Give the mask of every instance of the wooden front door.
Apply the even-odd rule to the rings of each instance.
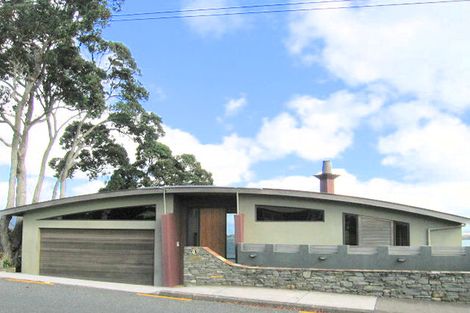
[[[217,253],[224,257],[226,256],[226,209],[221,209],[210,208],[208,209],[200,209],[199,222],[200,242],[200,246],[207,247],[213,250]]]

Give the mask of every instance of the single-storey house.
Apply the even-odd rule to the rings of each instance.
[[[462,228],[470,219],[463,217],[417,207],[370,199],[333,194],[333,176],[329,163],[325,163],[322,174],[317,175],[321,183],[321,192],[313,192],[271,189],[218,187],[210,186],[179,186],[150,188],[84,195],[11,208],[0,212],[4,214],[23,217],[22,272],[26,273],[151,285],[169,285],[180,283],[182,279],[182,249],[186,246],[206,246],[225,257],[227,249],[227,218],[234,218],[236,243],[304,244],[315,245],[354,245],[375,246],[379,245],[416,246],[428,245],[447,246],[461,246]]]

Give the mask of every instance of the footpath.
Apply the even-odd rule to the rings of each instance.
[[[370,296],[351,295],[295,290],[286,290],[266,288],[242,287],[214,286],[176,287],[171,288],[113,283],[93,281],[15,273],[0,272],[0,279],[12,279],[24,282],[38,282],[104,289],[142,294],[150,294],[198,300],[226,302],[245,304],[265,305],[307,312],[348,312],[409,313],[470,313],[470,304],[442,303],[438,302],[381,298]]]

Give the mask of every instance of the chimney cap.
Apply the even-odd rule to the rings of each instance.
[[[329,160],[324,160],[322,166],[322,173],[325,174],[331,174],[332,172],[331,161]]]
[[[314,175],[316,177],[320,179],[325,178],[331,178],[333,179],[341,175],[334,174],[332,173],[332,169],[331,160],[324,160],[322,166],[322,172],[323,173]]]

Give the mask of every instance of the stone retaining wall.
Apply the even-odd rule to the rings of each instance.
[[[410,299],[422,299],[440,301],[470,303],[470,272],[395,271],[373,270],[336,270],[314,269],[284,268],[246,266],[233,263],[223,258],[208,248],[198,247],[185,247],[184,258],[184,285],[222,285],[266,287],[288,289],[311,290],[329,292],[355,294]]]

